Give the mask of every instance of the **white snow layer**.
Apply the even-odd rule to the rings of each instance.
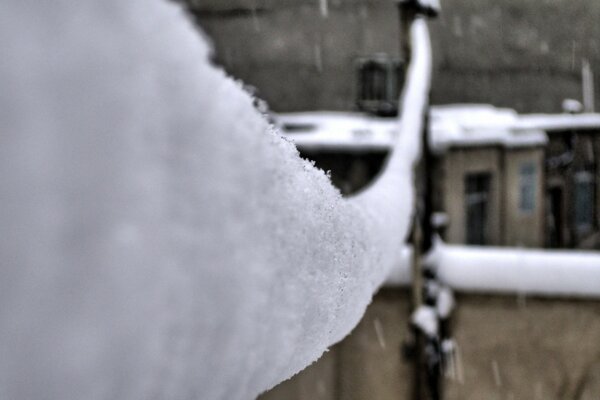
[[[429,337],[433,338],[438,335],[439,328],[439,324],[438,315],[436,314],[436,310],[432,307],[424,305],[421,305],[412,313],[411,318],[411,323],[418,328]]]
[[[513,110],[494,107],[490,105],[476,104],[457,104],[430,107],[430,132],[429,143],[433,152],[440,155],[455,147],[501,146],[507,148],[515,148],[545,146],[548,141],[546,133],[535,125],[547,127],[549,120],[554,120],[555,115],[548,119],[536,117],[532,119],[530,115],[520,116]],[[353,112],[334,112],[314,111],[277,114],[273,116],[276,122],[286,137],[302,150],[330,150],[350,152],[360,152],[376,150],[387,150],[395,144],[396,120],[391,118],[374,117],[365,113]],[[564,120],[561,116],[562,124],[571,124],[575,127],[581,124],[581,120],[570,118]],[[588,117],[586,121],[589,125],[599,121]],[[595,126],[600,128],[600,122]]]
[[[453,289],[461,292],[514,294],[547,297],[600,298],[600,252],[594,251],[534,249],[479,246],[449,245],[438,239],[424,261],[429,266],[436,269],[439,280]],[[404,246],[400,262],[395,264],[386,281],[386,286],[394,287],[410,285],[412,278],[412,246]],[[438,294],[438,314],[443,317],[449,314],[454,306],[453,292],[443,287]]]
[[[455,302],[453,294],[451,290],[447,287],[442,287],[438,295],[436,303],[436,310],[439,317],[444,319],[449,317],[451,313],[455,306]]]
[[[209,48],[176,5],[160,0],[58,0],[50,2],[7,0],[0,3],[0,132],[0,263],[0,399],[249,399],[303,369],[354,327],[376,290],[400,256],[412,209],[411,165],[418,156],[418,141],[430,65],[426,26],[421,20],[413,26],[416,54],[411,68],[400,142],[386,173],[374,188],[349,201],[342,199],[324,174],[299,157],[294,146],[274,133],[239,86],[208,62]]]
[[[534,125],[529,127],[521,127],[519,123],[520,119],[515,110],[499,108],[488,105],[477,105],[463,104],[461,105],[453,105],[432,107],[431,118],[430,143],[433,153],[442,154],[452,147],[471,147],[491,145],[498,145],[508,148],[513,148],[546,145],[548,140],[545,132]]]
[[[594,113],[572,114],[562,113],[564,114],[527,114],[520,116],[514,127],[521,130],[534,129],[541,129],[550,132],[564,130],[573,130],[575,129],[600,131],[600,113]]]
[[[394,146],[398,128],[398,120],[394,118],[387,118],[372,116],[365,113],[353,112],[320,111],[308,112],[283,113],[274,115],[275,122],[287,139],[291,140],[300,150],[329,150],[355,152],[362,152],[375,150],[386,151]]]
[[[448,245],[438,242],[426,261],[437,269],[439,280],[456,290],[461,291],[487,293],[511,293],[525,295],[600,298],[600,252],[534,250],[530,249],[483,247],[470,246]]]

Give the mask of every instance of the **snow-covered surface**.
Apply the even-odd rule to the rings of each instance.
[[[538,296],[600,298],[600,252],[559,251],[450,245],[437,243],[433,252],[429,257],[428,264],[436,266],[439,280],[455,289],[461,291],[487,293],[508,293]]]
[[[398,130],[398,123],[397,119],[375,117],[364,113],[315,111],[314,112],[283,113],[274,115],[275,121],[284,134],[298,147],[305,150],[317,149],[322,150],[362,151],[383,150],[388,150],[393,146]]]
[[[429,337],[435,337],[438,335],[439,327],[439,323],[438,316],[435,309],[433,307],[422,305],[415,310],[411,316],[411,320],[412,324],[418,328]]]
[[[422,262],[436,270],[439,281],[453,289],[462,292],[531,295],[546,297],[563,297],[600,298],[600,252],[591,251],[534,249],[453,245],[446,244],[437,238],[433,249]],[[391,287],[408,285],[411,281],[412,248],[404,245],[403,256],[390,273],[385,285]],[[452,292],[443,293],[448,288],[442,287],[438,293],[438,311],[441,316],[451,311],[454,302]]]
[[[412,269],[413,251],[412,246],[408,245],[403,245],[401,251],[401,256],[397,263],[395,263],[388,275],[385,282],[385,285],[390,287],[399,286],[405,286],[411,283],[412,275]]]
[[[509,148],[518,147],[543,146],[548,140],[545,132],[539,128],[534,126],[528,128],[522,127],[516,129],[515,125],[519,119],[518,115],[514,110],[497,108],[487,105],[454,105],[433,107],[431,113],[431,119],[430,142],[432,149],[435,153],[442,153],[452,147],[471,147],[497,145]]]
[[[445,212],[433,212],[431,216],[431,223],[433,227],[437,228],[444,227],[448,226],[450,220],[449,215]]]
[[[520,147],[542,146],[546,144],[548,139],[546,133],[534,124],[527,126],[521,123],[521,118],[514,110],[498,108],[488,105],[470,104],[431,107],[430,133],[430,143],[433,151],[439,155],[452,147],[471,147],[497,145],[509,148]],[[332,150],[357,152],[362,151],[390,149],[394,142],[396,120],[389,118],[382,118],[356,112],[321,112],[282,113],[273,116],[286,137],[303,150]]]
[[[419,20],[413,27],[415,53],[405,98],[399,150],[390,159],[388,169],[375,186],[350,200],[342,199],[324,173],[299,157],[294,146],[272,131],[247,93],[208,62],[210,49],[176,5],[162,0],[96,0],[37,2],[30,0],[6,0],[0,3],[0,132],[0,263],[0,399],[249,399],[303,369],[353,328],[392,266],[399,263],[413,205],[412,168],[419,155],[419,135],[431,70],[426,24]]]
[[[454,308],[455,302],[453,294],[451,289],[447,287],[442,287],[439,292],[436,302],[436,310],[440,318],[444,319],[449,317],[451,313]]]
[[[579,100],[571,99],[564,99],[562,103],[562,109],[564,112],[571,113],[579,113],[583,112],[583,105]]]
[[[594,113],[572,114],[565,113],[563,114],[529,114],[521,115],[515,125],[516,129],[540,129],[548,132],[573,129],[583,129],[594,130],[600,133],[600,113]]]

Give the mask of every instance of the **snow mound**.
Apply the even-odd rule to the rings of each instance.
[[[38,2],[30,0],[7,0],[0,3],[0,115],[0,231],[3,239],[0,243],[0,397],[10,399],[250,399],[315,361],[330,345],[344,337],[359,320],[372,295],[399,258],[411,213],[411,166],[419,149],[407,138],[408,154],[396,156],[389,169],[397,176],[385,177],[373,190],[350,201],[342,199],[323,172],[300,158],[292,144],[281,139],[252,106],[252,98],[208,61],[210,50],[176,5],[158,0],[97,0]],[[420,115],[403,124],[403,136],[420,130]],[[417,25],[416,39],[427,40],[423,23]]]

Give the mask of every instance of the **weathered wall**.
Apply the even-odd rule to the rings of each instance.
[[[515,399],[549,400],[568,399],[589,400],[597,398],[600,387],[600,303],[596,301],[548,300],[513,297],[460,295],[452,323],[455,338],[459,347],[463,376],[461,381],[445,379],[446,400]],[[412,379],[411,363],[402,356],[401,346],[407,336],[408,298],[406,291],[386,289],[378,294],[361,322],[349,337],[336,346],[319,361],[301,374],[261,397],[261,400],[306,399],[338,400],[357,399],[397,400],[409,398]]]
[[[323,400],[399,399],[410,398],[410,384],[412,372],[409,361],[402,356],[402,346],[407,336],[409,308],[407,291],[402,290],[384,290],[379,293],[359,324],[347,338],[335,346],[318,361],[295,377],[281,384],[261,397],[260,400],[316,399]]]
[[[338,385],[339,379],[338,372],[340,364],[338,362],[338,356],[341,351],[337,349],[342,345],[337,345],[323,355],[318,361],[292,378],[280,384],[268,392],[259,397],[262,400],[329,400],[337,399],[339,390]]]
[[[455,336],[460,348],[464,370],[464,383],[453,382],[448,387],[448,399],[460,399],[464,400],[489,398],[510,399],[581,399],[580,394],[586,392],[597,396],[600,391],[600,382],[597,378],[597,373],[600,368],[600,304],[596,302],[545,300],[508,297],[461,296],[458,300],[459,307],[454,319]]]
[[[491,173],[491,182],[488,205],[487,245],[538,247],[544,247],[544,211],[543,180],[544,150],[540,148],[504,149],[500,147],[479,147],[477,148],[452,148],[440,160],[441,168],[436,175],[439,190],[434,192],[441,197],[440,208],[448,214],[449,224],[445,231],[444,240],[454,244],[462,244],[466,242],[465,178],[468,173]],[[530,213],[524,213],[519,209],[520,194],[520,167],[523,162],[531,162],[536,166],[535,187],[535,209]]]
[[[506,246],[521,247],[544,247],[544,224],[545,220],[544,187],[544,148],[525,148],[523,149],[512,149],[504,151],[504,186],[501,210],[502,236],[503,234],[502,244]],[[535,178],[534,209],[530,212],[523,212],[520,207],[520,198],[521,194],[520,187],[521,183],[520,169],[523,163],[532,163],[536,169]]]
[[[458,101],[491,103],[495,105],[515,108],[521,112],[541,111],[552,112],[560,111],[561,100],[567,97],[581,99],[580,76],[582,58],[590,59],[596,71],[600,65],[600,3],[594,0],[573,1],[569,0],[443,0],[444,10],[439,21],[433,24],[434,52],[437,62],[433,101],[442,103]]]
[[[491,179],[488,206],[488,220],[486,236],[489,245],[502,245],[502,234],[500,213],[501,199],[500,179],[502,175],[501,166],[502,151],[498,146],[489,148],[463,149],[453,149],[447,152],[442,161],[444,166],[444,173],[441,180],[442,192],[444,197],[443,206],[449,217],[449,224],[444,238],[448,243],[457,244],[465,243],[466,239],[465,181],[465,175],[471,173],[491,173]]]
[[[308,1],[298,1],[272,2],[256,2],[257,6],[248,8],[242,4],[234,8],[240,10],[249,9],[249,12],[214,12],[208,4],[196,8],[201,25],[214,40],[219,62],[233,75],[258,88],[260,96],[266,99],[274,111],[290,111],[324,109],[341,110],[351,110],[355,108],[356,91],[355,58],[379,52],[398,54],[398,41],[397,15],[393,1],[330,1],[327,19],[322,16],[318,0]],[[226,4],[219,7],[227,9]]]
[[[558,112],[565,97],[581,99],[580,75],[582,58],[589,59],[595,72],[600,71],[600,2],[593,0],[541,0],[533,1],[511,0],[442,0],[443,12],[438,20],[431,23],[434,46],[435,71],[432,97],[433,103],[481,102],[515,108],[521,112]],[[349,110],[354,108],[355,94],[355,78],[353,60],[358,56],[382,52],[397,54],[398,40],[397,12],[392,0],[328,0],[327,18],[322,15],[319,0],[187,0],[192,4],[200,23],[214,40],[219,61],[235,76],[259,88],[261,94],[276,111],[289,111],[323,109]],[[599,75],[595,86],[600,90]],[[597,89],[596,102],[600,99]]]

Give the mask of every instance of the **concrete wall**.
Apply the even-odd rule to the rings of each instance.
[[[600,59],[600,2],[593,0],[572,1],[568,0],[443,0],[444,11],[439,21],[432,26],[436,46],[434,52],[437,68],[434,81],[433,102],[440,103],[460,101],[467,102],[484,102],[514,108],[521,112],[559,112],[561,100],[567,97],[581,99],[580,77],[582,58],[589,58],[597,75]]]
[[[295,376],[291,379],[280,384],[260,397],[261,400],[333,400],[339,398],[338,394],[339,390],[338,386],[340,366],[338,359],[339,349],[340,345],[333,347],[330,351],[326,352],[318,361]]]
[[[359,57],[379,52],[398,55],[398,37],[397,14],[393,1],[328,1],[329,9],[327,18],[322,17],[318,0],[308,1],[256,2],[259,6],[252,8],[253,12],[227,12],[215,13],[209,5],[199,5],[196,9],[200,23],[214,41],[219,61],[233,75],[258,88],[260,94],[276,112],[326,109],[337,110],[355,110],[356,88],[355,59]],[[238,3],[236,9],[244,10],[243,2],[225,2],[219,8],[228,9],[227,3]]]
[[[455,336],[460,348],[464,370],[464,383],[453,382],[448,385],[448,399],[554,399],[581,399],[584,392],[597,396],[600,392],[600,380],[594,377],[600,368],[600,317],[600,304],[595,302],[564,301],[501,297],[463,296],[458,298],[459,307],[454,318]]]
[[[454,335],[459,347],[463,376],[460,381],[445,379],[446,400],[515,399],[545,400],[572,399],[586,400],[597,399],[600,387],[600,303],[596,301],[547,300],[511,297],[460,295],[452,323]],[[362,399],[393,400],[410,399],[412,376],[411,363],[402,356],[401,346],[407,336],[408,296],[405,291],[387,289],[377,295],[362,321],[348,337],[307,370],[263,396],[261,400],[313,399],[332,400]]]
[[[544,168],[544,150],[539,148],[505,149],[498,147],[480,147],[476,148],[452,148],[439,161],[443,168],[436,176],[436,184],[440,186],[440,190],[436,190],[442,197],[440,208],[448,214],[449,222],[444,238],[448,243],[461,244],[466,242],[465,178],[467,174],[487,172],[491,174],[490,198],[488,204],[488,229],[487,233],[488,245],[535,247],[544,247],[544,194],[543,190]],[[535,209],[530,213],[525,213],[520,210],[520,168],[523,162],[533,163],[536,167],[535,188]]]
[[[403,290],[386,290],[379,293],[374,302],[369,306],[364,317],[352,333],[340,343],[336,345],[317,362],[294,378],[281,384],[260,398],[262,400],[317,399],[327,400],[340,399],[348,400],[375,399],[410,399],[411,363],[402,356],[402,346],[407,335],[409,309],[407,292]]]
[[[511,149],[504,152],[504,179],[503,204],[501,208],[503,228],[503,235],[502,244],[506,246],[527,247],[543,247],[545,238],[544,233],[545,226],[544,181],[544,148],[528,148],[526,149]],[[534,209],[530,212],[523,212],[520,208],[520,187],[521,183],[520,168],[525,163],[533,163],[536,169],[535,180]]]
[[[488,204],[488,225],[487,238],[490,245],[502,245],[502,235],[500,214],[501,198],[500,194],[502,171],[500,170],[502,155],[502,150],[496,146],[491,148],[457,149],[452,149],[447,152],[442,159],[444,173],[441,185],[444,199],[443,208],[449,217],[449,223],[444,239],[449,243],[458,244],[465,243],[466,239],[465,185],[465,175],[471,173],[491,173],[490,196]]]
[[[558,112],[565,97],[581,99],[580,78],[582,59],[589,59],[596,76],[596,104],[600,102],[600,2],[593,0],[442,0],[443,12],[438,20],[432,23],[435,67],[432,98],[434,104],[469,102],[489,103],[499,106],[515,108],[520,112]],[[354,109],[355,93],[355,77],[353,63],[354,57],[381,52],[398,55],[397,13],[392,0],[329,0],[327,17],[322,16],[319,0],[188,0],[202,26],[214,40],[219,61],[235,76],[259,88],[262,95],[276,111],[292,111],[322,109],[349,110]]]

